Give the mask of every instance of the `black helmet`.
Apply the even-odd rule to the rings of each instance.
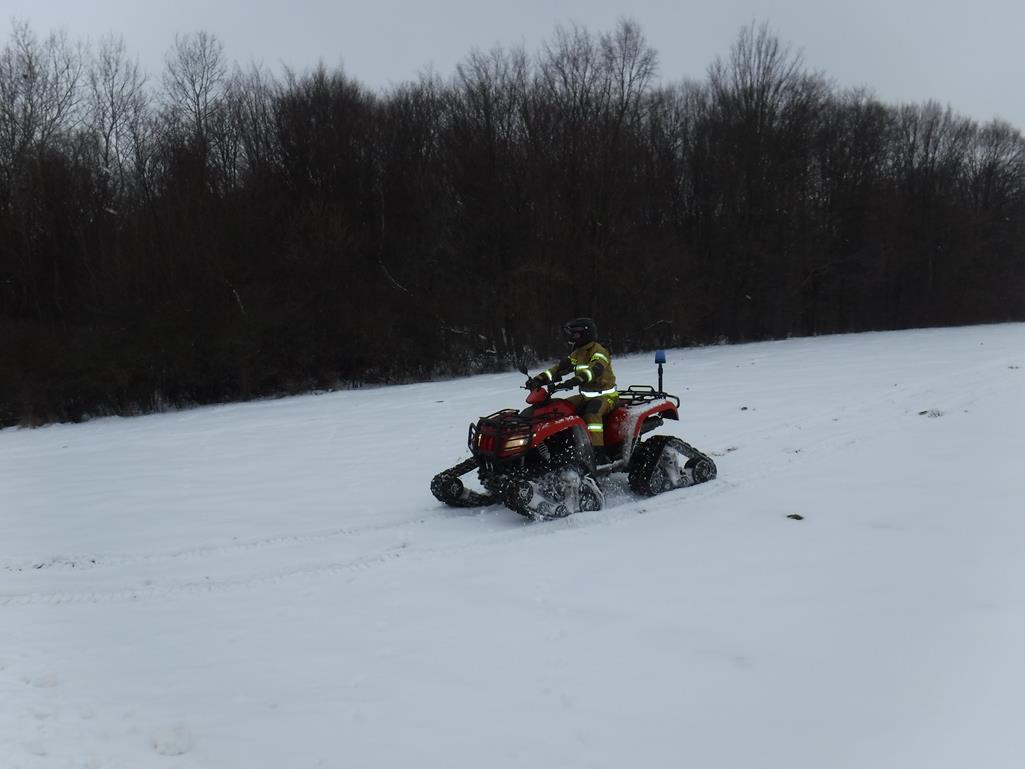
[[[567,343],[572,350],[583,346],[595,341],[597,337],[597,330],[596,323],[591,318],[577,318],[564,324],[563,330]]]

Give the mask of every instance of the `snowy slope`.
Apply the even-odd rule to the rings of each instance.
[[[822,338],[670,352],[665,385],[684,399],[675,433],[716,457],[721,476],[709,484],[644,501],[619,490],[604,511],[536,525],[498,507],[475,511],[445,509],[427,491],[431,475],[465,456],[466,425],[475,417],[521,401],[519,373],[252,403],[0,433],[0,767],[243,769],[326,767],[618,767],[999,768],[1025,766],[1025,481],[1025,324]],[[616,359],[620,384],[654,382],[648,355]]]

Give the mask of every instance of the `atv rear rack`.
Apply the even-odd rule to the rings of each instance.
[[[680,405],[680,401],[679,397],[655,390],[655,388],[649,385],[630,385],[627,389],[619,391],[619,401],[621,405],[632,406],[640,405],[658,400],[664,400],[673,401],[678,409]]]

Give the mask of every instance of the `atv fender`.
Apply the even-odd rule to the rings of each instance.
[[[544,422],[539,425],[534,433],[534,437],[532,442],[532,446],[536,446],[549,438],[566,430],[576,429],[582,432],[584,438],[586,439],[586,424],[582,418],[574,415]]]
[[[636,441],[642,433],[652,429],[652,422],[656,427],[663,419],[679,420],[678,408],[671,401],[663,400],[639,406],[617,408],[606,419],[606,444],[617,444]]]

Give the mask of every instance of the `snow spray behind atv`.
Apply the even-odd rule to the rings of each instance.
[[[453,507],[471,507],[502,503],[517,512],[536,520],[559,518],[576,512],[601,510],[606,503],[601,484],[614,472],[627,472],[630,490],[645,497],[714,479],[718,471],[712,459],[677,437],[659,434],[643,441],[642,436],[662,426],[665,419],[678,420],[679,398],[662,391],[664,351],[657,351],[658,389],[645,385],[633,385],[619,392],[615,408],[604,417],[605,446],[610,462],[597,466],[585,422],[570,402],[551,395],[576,385],[554,383],[529,391],[526,409],[505,409],[481,418],[469,427],[468,444],[472,457],[434,476],[430,489],[437,499]],[[460,477],[476,470],[483,493],[466,488]]]

